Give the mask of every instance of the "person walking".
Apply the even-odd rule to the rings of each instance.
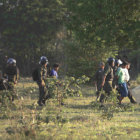
[[[19,78],[19,70],[17,66],[16,65],[16,60],[12,58],[9,58],[7,61],[7,65],[5,71],[6,76],[5,74],[6,78],[7,76],[8,82],[8,89],[11,93],[11,99],[13,102],[16,96],[16,94],[15,87]]]
[[[118,89],[117,88],[118,83],[116,75],[117,71],[120,67],[120,65],[123,63],[120,59],[116,59],[115,62],[115,66],[113,68],[113,72],[114,76],[112,85],[114,89]]]
[[[38,85],[39,89],[39,98],[38,102],[39,106],[41,106],[45,105],[46,99],[46,87],[45,80],[47,77],[47,67],[48,61],[47,57],[43,56],[41,56],[39,63],[39,67],[37,69],[37,80],[36,81]]]
[[[112,58],[108,58],[107,64],[105,65],[104,72],[103,80],[101,85],[103,88],[105,92],[105,94],[101,94],[100,101],[102,104],[104,101],[105,97],[109,96],[112,90],[113,90],[112,83],[114,76],[113,72],[113,68],[115,64],[115,59],[111,57]]]
[[[130,78],[129,71],[130,67],[130,63],[127,63],[126,68],[124,70],[124,75],[125,75],[124,79],[127,84],[128,92],[128,97],[131,103],[136,104],[137,103],[134,98],[131,91],[130,86],[130,82],[129,84]]]
[[[119,98],[118,96],[119,102],[119,104],[121,104],[123,99],[125,99],[123,98],[128,96],[128,90],[127,83],[125,77],[126,79],[125,73],[126,75],[125,71],[127,67],[127,63],[125,62],[123,62],[123,63],[119,69],[118,69],[116,74],[118,79],[118,90],[120,94]]]
[[[96,100],[97,101],[100,96],[100,93],[102,89],[102,84],[104,73],[104,69],[105,65],[104,62],[100,62],[99,67],[99,68],[96,72],[94,76],[94,82],[97,90],[96,93],[96,97],[97,95]]]

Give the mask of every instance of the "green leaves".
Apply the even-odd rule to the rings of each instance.
[[[89,78],[84,75],[83,76],[77,79],[73,77],[66,77],[65,79],[61,80],[60,80],[53,78],[47,78],[45,82],[47,87],[47,91],[49,95],[50,94],[52,98],[56,98],[58,101],[61,100],[61,102],[63,98],[70,96],[82,96],[81,88],[80,85],[85,83],[85,82],[89,81]],[[60,97],[61,99],[59,99]]]
[[[23,65],[18,67],[23,67],[24,63],[26,63],[30,68],[29,64],[30,66],[34,61],[38,61],[38,58],[43,54],[41,53],[50,55],[48,50],[52,50],[52,46],[54,46],[54,42],[51,40],[55,40],[57,32],[59,31],[63,24],[64,14],[63,4],[63,0],[57,0],[59,1],[54,0],[48,1],[50,0],[19,0],[21,1],[15,0],[17,1],[10,0],[9,4],[5,2],[4,4],[0,6],[0,31],[1,37],[0,41],[3,45],[4,46],[2,51],[8,55],[15,57],[15,58],[20,59],[20,64],[22,64]],[[28,62],[28,60],[32,61],[33,62]],[[25,56],[26,53],[26,58]],[[27,65],[26,68],[27,70]]]
[[[71,52],[71,67],[75,68],[75,64],[78,66],[77,71],[73,69],[78,76],[84,74],[84,73],[92,75],[94,74],[93,67],[95,68],[99,62],[99,61],[103,61],[112,56],[116,56],[120,50],[129,49],[127,48],[133,49],[139,46],[138,43],[138,27],[135,26],[140,22],[135,16],[138,15],[139,4],[138,0],[118,0],[114,1],[106,0],[102,1],[96,0],[80,0],[76,1],[72,0],[67,0],[66,3],[69,15],[69,22],[66,24],[69,30],[74,34],[72,38],[74,42],[77,42],[77,46],[74,45],[69,48]],[[79,72],[81,68],[83,71],[83,73]],[[92,62],[92,69],[89,67]],[[84,60],[87,64],[85,66]],[[76,73],[80,73],[79,75]],[[74,50],[76,53],[75,55]],[[78,49],[78,54],[77,52]]]

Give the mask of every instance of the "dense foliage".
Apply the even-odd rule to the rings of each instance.
[[[11,1],[3,0],[1,5],[0,6],[0,26],[2,54],[4,53],[5,54],[9,56],[17,58],[20,61],[19,64],[21,68],[26,68],[22,70],[24,71],[30,71],[31,65],[33,63],[39,59],[41,55],[49,55],[51,58],[51,50],[55,50],[52,48],[55,47],[55,43],[58,42],[54,39],[56,38],[56,34],[60,29],[64,15],[63,11],[63,7],[62,1],[50,0],[52,1],[46,0],[33,0],[35,1],[29,0],[21,0]],[[26,63],[26,67],[21,66]],[[51,49],[49,46],[51,43]]]
[[[68,74],[74,76],[80,76],[85,74],[91,77],[93,76],[96,69],[99,61],[105,61],[108,57],[112,56],[123,55],[127,55],[132,62],[137,61],[135,66],[138,72],[140,68],[139,63],[138,55],[135,55],[139,47],[140,42],[138,38],[139,36],[139,0],[114,0],[116,1],[106,0],[102,1],[96,0],[77,0],[79,1],[71,0],[33,0],[0,0],[0,52],[3,56],[6,55],[18,59],[18,64],[23,74],[30,74],[32,66],[36,63],[41,55],[47,55],[51,63],[58,62],[62,64],[62,68],[63,74]],[[136,52],[132,52],[132,50],[136,50]]]
[[[71,58],[72,60],[70,64],[75,68],[76,63],[78,68],[79,72],[82,67],[81,65],[85,65],[83,73],[88,71],[91,76],[93,69],[99,61],[104,60],[111,56],[117,55],[122,50],[129,50],[138,49],[140,43],[138,38],[139,30],[138,26],[139,26],[139,0],[117,0],[113,1],[107,0],[102,1],[96,0],[80,0],[76,1],[72,0],[68,0],[66,4],[67,4],[68,12],[69,16],[67,25],[68,29],[73,31],[71,35],[73,39],[77,41],[76,46],[75,43],[71,49]]]

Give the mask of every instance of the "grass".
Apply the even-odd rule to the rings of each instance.
[[[15,100],[13,105],[12,103],[4,112],[1,107],[0,118],[0,140],[30,140],[34,139],[41,140],[64,140],[62,139],[71,140],[87,140],[91,139],[98,140],[133,140],[140,140],[140,105],[132,105],[134,108],[134,110],[122,111],[115,113],[113,118],[110,120],[105,119],[101,116],[101,112],[93,107],[90,102],[95,102],[95,88],[90,86],[83,86],[82,89],[83,93],[83,97],[70,97],[65,100],[65,105],[60,108],[57,103],[56,100],[52,99],[48,101],[45,107],[40,107],[37,105],[38,93],[38,88],[36,84],[31,81],[33,80],[29,79],[22,79],[22,82],[19,83],[17,87],[17,91],[19,95],[18,100]],[[125,106],[130,102],[127,98],[123,102]]]

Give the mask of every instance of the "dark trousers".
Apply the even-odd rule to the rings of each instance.
[[[7,90],[8,89],[10,93],[10,100],[15,101],[13,100],[17,97],[16,94],[15,86],[14,82],[10,82],[12,81],[8,82]]]
[[[131,103],[136,103],[136,102],[133,96],[132,97],[132,93],[130,89],[128,87],[128,97]]]
[[[101,89],[101,84],[97,84],[97,89],[96,93],[97,99],[98,99],[101,93],[102,87]]]
[[[39,85],[39,103],[45,102],[46,98],[46,90],[45,86],[43,86]]]
[[[131,103],[136,103],[136,102],[133,96],[132,97],[132,93],[130,89],[128,87],[128,97]],[[120,94],[120,91],[118,87],[117,90],[119,93]],[[120,95],[117,97],[119,100],[120,96]]]
[[[106,94],[101,94],[100,101],[102,103],[103,103],[107,95],[108,97],[113,89],[112,85],[112,81],[106,81],[103,89],[104,89],[105,93]]]

